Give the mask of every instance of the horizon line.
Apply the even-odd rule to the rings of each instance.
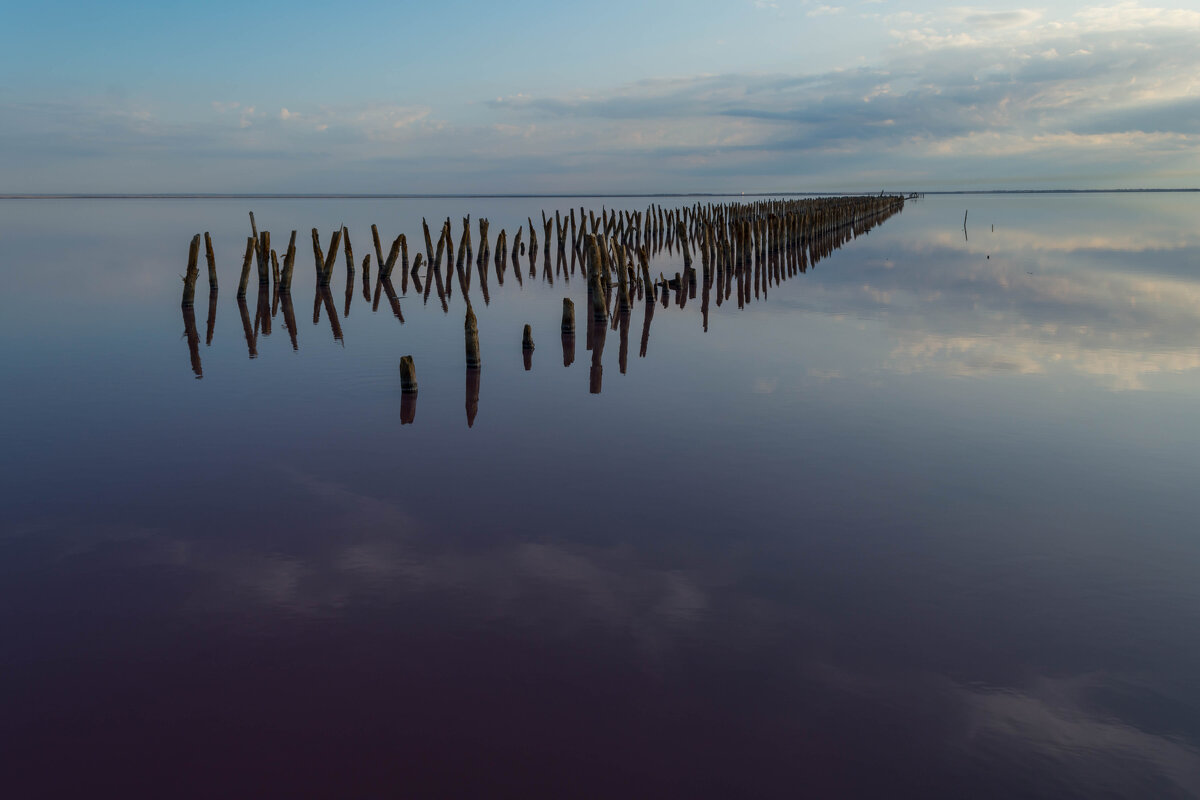
[[[784,191],[780,192],[734,192],[540,193],[272,193],[257,192],[237,193],[220,192],[182,193],[173,192],[151,193],[0,193],[0,200],[112,199],[337,199],[527,199],[540,198],[563,199],[590,198],[714,197],[849,196],[877,196],[874,192],[852,191]],[[929,195],[1032,194],[1171,193],[1198,193],[1200,188],[1167,188],[1029,189],[884,190],[877,194]]]

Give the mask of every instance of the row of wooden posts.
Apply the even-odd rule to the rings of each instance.
[[[607,328],[621,331],[621,372],[625,373],[630,313],[635,298],[646,303],[640,355],[646,355],[650,322],[656,302],[684,308],[700,287],[703,328],[707,330],[711,298],[719,306],[736,294],[738,307],[767,294],[770,287],[809,269],[847,241],[865,233],[903,208],[905,198],[895,195],[757,201],[752,203],[700,204],[669,210],[653,204],[643,212],[602,210],[599,216],[582,208],[564,213],[542,214],[544,279],[551,284],[556,276],[568,280],[579,271],[587,282],[588,348],[593,354],[591,389],[599,393],[601,381],[599,358]],[[491,264],[501,286],[511,259],[518,282],[522,280],[520,259],[527,251],[521,226],[509,246],[505,229],[500,231],[492,254],[488,219],[478,219],[480,249],[473,250],[470,219],[466,216],[456,250],[450,219],[444,222],[435,248],[427,221],[422,220],[425,250],[410,263],[405,235],[395,237],[385,258],[377,226],[372,225],[372,242],[377,265],[373,310],[386,295],[396,318],[404,320],[392,275],[401,266],[401,295],[407,295],[409,279],[427,303],[434,287],[444,312],[448,312],[453,282],[442,278],[443,256],[449,279],[455,276],[466,305],[464,327],[467,372],[481,369],[478,324],[471,300],[471,259],[475,262],[481,297],[490,304],[487,282]],[[294,350],[298,347],[291,299],[296,233],[292,231],[281,263],[268,231],[259,231],[251,211],[251,236],[247,238],[237,296],[251,358],[255,356],[258,331],[269,336],[271,319],[281,305]],[[324,249],[317,229],[311,230],[317,288],[314,304],[314,324],[324,307],[337,341],[342,336],[330,288],[339,249],[344,253],[347,272],[345,312],[348,316],[355,283],[355,263],[349,230],[339,226]],[[182,303],[194,374],[202,376],[193,310],[201,237],[198,233],[191,241]],[[210,289],[207,342],[212,340],[218,282],[211,237],[203,233]],[[570,298],[564,298],[562,324],[564,366],[574,361],[575,306]],[[683,270],[670,277],[650,274],[652,258],[664,251],[682,256]],[[259,295],[257,315],[252,327],[245,299],[253,263],[257,268]],[[415,367],[410,356],[400,365],[406,394],[416,394]],[[537,228],[528,219],[530,276],[537,277]],[[521,340],[526,369],[530,368],[534,346],[531,327],[526,324]],[[371,302],[370,252],[361,261],[363,295]],[[424,286],[419,275],[426,255]],[[551,268],[554,238],[557,255]],[[697,272],[693,251],[701,261]]]

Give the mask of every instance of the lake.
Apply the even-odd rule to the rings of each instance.
[[[357,261],[404,232],[413,257],[448,216],[456,245],[464,216],[489,218],[492,238],[553,211],[670,208],[751,198],[152,199],[0,201],[5,290],[0,295],[0,504],[0,794],[6,797],[481,797],[1186,797],[1200,795],[1200,501],[1200,194],[927,195],[792,275],[706,302],[684,286],[592,332],[585,278],[536,267],[470,284],[483,368],[465,369],[462,285],[449,279],[446,305],[394,276],[397,306],[352,282],[339,254],[327,299],[316,291],[309,230],[348,229]],[[280,252],[298,230],[291,322],[252,275],[245,313],[235,297],[251,212]],[[179,305],[190,240],[210,231],[221,288],[211,307],[202,247],[193,328]],[[684,272],[678,246],[652,256],[653,278]],[[570,347],[559,333],[563,298],[572,298],[581,322]],[[398,363],[411,354],[420,391],[403,395]]]

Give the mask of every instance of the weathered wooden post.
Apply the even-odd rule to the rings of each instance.
[[[606,298],[600,274],[603,263],[597,238],[595,234],[587,234],[587,242],[588,252],[590,256],[589,275],[591,293],[592,315],[593,320],[600,320],[606,322],[608,317]]]
[[[422,224],[426,249],[426,257],[427,261],[430,265],[434,264],[434,254],[430,231],[426,220],[423,216],[422,220]]]
[[[372,224],[371,228],[372,234],[372,238],[376,256],[376,263],[381,266],[383,265],[385,261],[382,250],[381,241],[378,230],[377,225]]]
[[[575,330],[575,311],[573,301],[569,298],[563,298],[563,309],[561,325],[561,332],[565,334],[574,334]]]
[[[481,365],[477,321],[472,307],[468,302],[465,318],[464,328],[465,336],[466,366],[470,369],[479,369]]]
[[[260,285],[268,284],[270,281],[270,265],[269,261],[270,245],[270,235],[269,231],[262,231],[259,234],[256,244],[255,256]]]
[[[288,247],[284,254],[282,266],[278,266],[278,274],[276,284],[277,293],[286,293],[290,292],[294,267],[295,249],[295,237],[296,233],[293,229]],[[274,250],[271,257],[276,258]]]
[[[354,274],[355,270],[355,264],[348,228],[342,226],[341,230],[344,244],[343,245],[348,276],[348,278]]]
[[[479,226],[480,245],[477,258],[477,266],[481,264],[486,265],[488,262],[489,248],[487,238],[488,234],[489,222],[487,218],[479,218],[478,222]]]
[[[251,262],[255,249],[256,238],[252,236],[247,238],[247,241],[243,264],[241,270],[237,295],[238,298],[245,298],[250,271]]]
[[[190,242],[187,270],[183,280],[184,285],[181,306],[187,308],[194,306],[195,284],[199,276],[199,272],[197,264],[198,260],[201,235],[197,233]],[[194,326],[194,315],[193,317],[193,328]]]
[[[407,394],[416,394],[418,386],[415,374],[415,365],[412,355],[406,355],[400,359],[399,367],[401,378],[401,385],[402,393]]]
[[[207,263],[208,267],[208,276],[210,289],[210,293],[217,290],[218,284],[214,251],[208,231],[204,232],[204,239]]]

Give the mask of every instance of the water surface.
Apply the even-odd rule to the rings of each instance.
[[[370,224],[423,250],[419,220],[488,216],[493,238],[547,209],[626,207],[623,200],[488,199],[3,201],[0,224],[5,290],[0,296],[0,674],[0,794],[11,797],[122,796],[762,796],[1182,797],[1200,794],[1200,562],[1194,481],[1200,472],[1200,197],[1125,195],[927,197],[746,305],[712,303],[705,328],[700,298],[654,307],[643,356],[646,304],[634,302],[621,370],[621,330],[606,330],[598,388],[586,343],[584,279],[506,278],[485,303],[471,284],[484,362],[471,426],[459,287],[443,309],[410,291],[399,299],[404,321],[347,289],[340,257],[332,288],[337,328],[315,295],[309,229],[349,228],[357,258],[371,251]],[[234,294],[251,210],[279,247],[298,228],[294,348],[280,313],[255,334],[256,280],[248,293],[249,338]],[[221,277],[211,330],[203,265],[195,309],[199,365],[193,361],[179,299],[189,239],[210,230]],[[398,359],[412,353],[421,385],[411,424],[403,424]],[[562,297],[574,298],[581,322],[568,368],[559,331]],[[656,256],[651,271],[672,277],[683,265],[677,250]],[[537,343],[527,372],[520,344],[526,322]]]

